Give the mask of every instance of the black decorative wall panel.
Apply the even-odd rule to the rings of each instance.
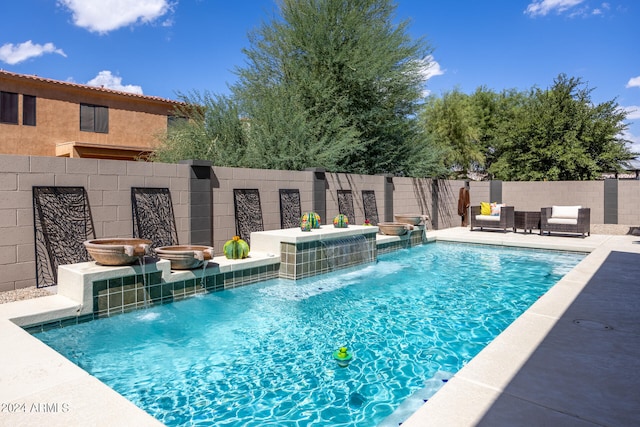
[[[151,247],[154,248],[165,246],[178,245],[178,238],[171,196],[170,192],[168,188],[154,188],[132,187],[131,192],[132,213],[133,221],[133,237],[147,239],[152,241]]]
[[[363,205],[365,214],[365,219],[368,219],[372,225],[377,225],[379,221],[375,192],[372,190],[362,190]]]
[[[96,238],[87,195],[84,187],[48,187],[34,186],[32,190],[33,200],[35,252],[36,264],[36,283],[38,288],[56,285],[58,266],[63,265],[89,261],[91,259],[83,244],[85,240]]]
[[[281,229],[292,228],[300,226],[301,214],[300,194],[298,189],[279,189],[280,201],[280,207]]]
[[[236,234],[245,241],[250,244],[250,233],[256,231],[264,231],[262,212],[260,201],[259,189],[234,189],[234,203],[236,227]]]
[[[356,224],[353,197],[351,190],[338,190],[337,192],[339,213],[347,216],[351,224]],[[326,222],[327,224],[331,223],[333,219],[327,218]]]

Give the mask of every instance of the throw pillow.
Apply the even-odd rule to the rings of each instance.
[[[491,207],[490,203],[486,202],[481,202],[481,207],[480,214],[483,215],[491,215]]]
[[[491,211],[490,215],[493,216],[500,216],[501,206],[502,208],[503,204],[499,204],[495,202],[493,203],[491,203]]]

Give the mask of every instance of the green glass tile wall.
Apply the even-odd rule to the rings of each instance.
[[[402,249],[408,248],[414,246],[420,245],[426,242],[424,230],[420,229],[414,229],[404,236],[401,236],[401,239],[397,241],[382,243],[377,246],[378,254],[382,254],[391,252]]]
[[[134,275],[106,280],[94,281],[93,288],[94,313],[86,316],[68,318],[31,326],[25,329],[32,333],[93,320],[93,319],[131,311],[150,305],[168,303],[201,293],[220,291],[276,278],[298,279],[332,271],[332,260],[327,259],[327,249],[319,242],[308,242],[296,244],[281,243],[281,263],[230,272],[209,274],[199,278],[167,283],[161,281],[161,272],[147,273],[145,288],[143,275]],[[376,245],[375,233],[366,235],[366,246],[358,253],[346,255],[340,254],[339,267],[345,267],[357,264],[372,256],[374,261],[378,254],[386,253],[424,243],[424,231],[418,228],[399,241]]]
[[[223,274],[222,276],[223,289],[228,289],[246,285],[262,281],[273,279],[278,277],[279,268],[280,264],[272,264],[265,266],[255,267],[247,269]]]
[[[350,248],[343,253],[330,247],[329,242],[313,241],[294,244],[294,243],[281,242],[281,262],[279,275],[283,278],[295,280],[328,272],[338,268],[344,268],[375,260],[377,255],[375,233],[364,235],[364,245],[346,243]]]
[[[147,274],[146,286],[142,275],[135,275],[105,280],[95,281],[93,285],[94,313],[98,318],[139,309],[149,305],[168,303],[202,293],[213,292],[245,285],[278,277],[279,264],[257,267],[232,272],[213,274],[198,278],[167,283],[161,281],[161,271]]]

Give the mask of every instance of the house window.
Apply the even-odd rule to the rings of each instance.
[[[167,125],[168,129],[175,128],[173,127],[178,127],[187,122],[187,119],[184,117],[172,115],[170,115],[166,117],[168,118]]]
[[[18,124],[18,93],[4,92],[0,91],[0,123]]]
[[[23,95],[23,115],[22,124],[26,126],[36,126],[36,97],[29,95]]]
[[[109,122],[108,107],[85,104],[80,104],[80,130],[83,131],[101,133],[108,133]]]

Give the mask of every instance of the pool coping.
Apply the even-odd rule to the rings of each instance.
[[[531,420],[532,413],[544,419],[560,422],[570,416],[575,425],[594,425],[593,408],[584,407],[582,413],[574,408],[557,408],[505,391],[514,377],[521,373],[527,361],[537,350],[551,329],[562,320],[563,314],[593,277],[612,251],[640,254],[640,237],[593,235],[588,238],[479,231],[470,231],[462,226],[448,229],[427,232],[427,240],[586,252],[588,256],[459,372],[434,396],[403,423],[403,427],[431,425],[464,426],[478,425],[490,418],[492,426],[514,425],[514,417],[529,414],[525,420]],[[11,319],[26,315],[37,316],[38,306],[52,304],[62,313],[72,313],[79,308],[76,302],[59,295],[0,305],[0,342],[7,343],[0,354],[0,406],[0,424],[17,425],[47,425],[51,427],[75,425],[115,425],[158,426],[163,424],[145,412],[15,324]],[[495,406],[506,396],[511,404],[506,408]],[[640,349],[640,341],[636,335],[633,341],[634,350]],[[634,396],[635,389],[628,389],[628,396]]]

